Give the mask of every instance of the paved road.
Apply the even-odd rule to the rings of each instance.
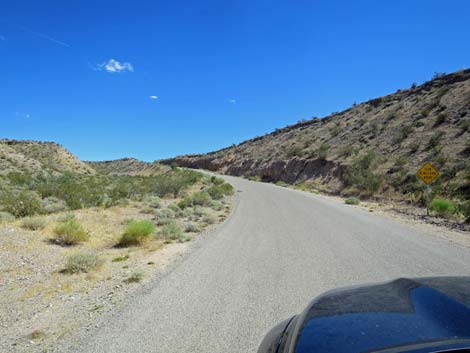
[[[238,203],[231,218],[214,234],[205,239],[200,247],[144,294],[135,299],[132,306],[124,309],[116,318],[83,340],[77,352],[155,352],[168,353],[179,352],[236,353],[255,352],[264,333],[274,324],[302,310],[312,297],[334,287],[373,281],[380,281],[402,276],[453,275],[470,275],[470,250],[420,232],[413,228],[373,214],[356,207],[349,206],[321,197],[262,183],[256,183],[236,178],[227,177],[238,189]]]

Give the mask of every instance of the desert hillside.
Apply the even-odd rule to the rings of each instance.
[[[25,141],[5,139],[0,139],[0,174],[5,175],[13,172],[22,173],[35,173],[48,170],[63,172],[67,171],[79,174],[95,174],[95,170],[75,156],[59,144],[51,142]]]
[[[156,173],[161,172],[162,166],[156,163],[152,163],[144,162],[134,158],[123,158],[121,159],[104,161],[92,162],[87,162],[93,169],[103,174],[120,175],[151,175]]]
[[[202,155],[189,155],[161,161],[168,164],[173,163],[183,166],[208,169],[228,174],[259,178],[264,181],[306,185],[327,191],[366,196],[372,195],[398,199],[421,200],[424,186],[415,176],[416,171],[423,162],[429,161],[439,168],[441,174],[434,188],[434,192],[468,200],[470,193],[470,70],[463,70],[449,75],[437,74],[428,82],[356,105],[344,111],[332,114],[326,117],[301,121],[294,125],[278,129],[271,133],[218,151]]]

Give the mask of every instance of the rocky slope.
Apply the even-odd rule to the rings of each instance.
[[[306,182],[333,192],[361,189],[354,185],[354,171],[358,172],[362,168],[370,168],[370,176],[377,177],[379,194],[400,197],[421,188],[413,174],[424,161],[430,161],[438,167],[441,173],[439,180],[441,191],[449,192],[449,187],[454,187],[450,192],[465,197],[469,196],[468,182],[470,167],[468,160],[470,156],[470,70],[463,70],[449,75],[438,75],[428,82],[356,105],[342,112],[332,114],[322,119],[315,118],[276,130],[269,134],[208,154],[182,156],[162,161],[163,163],[211,170],[233,175],[254,176],[265,181],[295,183]],[[369,178],[367,172],[362,177]]]
[[[4,175],[12,172],[29,173],[34,173],[46,170],[52,170],[62,172],[67,171],[79,174],[96,174],[95,170],[87,164],[83,162],[59,144],[51,142],[23,141],[4,139],[0,139],[0,174]]]

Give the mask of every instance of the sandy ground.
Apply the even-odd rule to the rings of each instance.
[[[96,318],[105,312],[115,309],[127,297],[187,251],[190,243],[171,242],[156,238],[139,247],[117,248],[115,245],[128,219],[152,219],[153,215],[142,213],[142,205],[133,204],[106,209],[85,209],[74,212],[76,219],[80,221],[90,234],[90,240],[83,244],[71,247],[65,247],[51,242],[54,226],[59,215],[46,216],[47,226],[41,231],[32,231],[21,229],[19,220],[13,223],[0,225],[0,329],[2,333],[0,340],[0,352],[44,352],[55,346],[58,341],[84,327],[93,327]],[[88,273],[72,274],[63,274],[65,259],[71,253],[81,249],[91,249],[97,252],[104,262],[99,268]],[[216,216],[216,223],[223,221],[230,208],[230,199],[221,211],[206,210]],[[212,226],[191,215],[191,222],[199,225],[201,232],[207,232]],[[142,272],[144,276],[140,283],[128,283],[127,279],[136,271]],[[124,256],[128,256],[127,260],[117,262],[112,260]],[[186,233],[195,240],[202,234]],[[183,225],[187,220],[178,220]]]

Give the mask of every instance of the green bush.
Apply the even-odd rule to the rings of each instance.
[[[3,207],[4,211],[8,212],[18,218],[21,217],[31,216],[40,213],[41,209],[40,200],[36,193],[25,190],[14,190],[10,191],[4,190],[0,195],[0,203]]]
[[[24,218],[22,221],[21,226],[23,229],[34,230],[40,230],[44,229],[47,223],[45,219],[37,217],[27,217],[29,218]]]
[[[429,208],[439,216],[443,217],[447,217],[455,212],[455,205],[449,200],[442,198],[435,198],[430,204]]]
[[[201,191],[202,192],[197,192],[192,195],[192,204],[195,206],[209,206],[211,202],[211,198],[209,194],[207,192]]]
[[[178,223],[174,221],[170,221],[161,228],[160,233],[161,236],[172,240],[176,240],[180,239],[183,235],[183,232],[181,228]]]
[[[0,224],[5,222],[11,222],[15,220],[15,216],[7,212],[0,211]]]
[[[224,179],[214,176],[211,176],[210,181],[215,185],[219,185],[224,183]]]
[[[351,165],[346,168],[343,178],[346,186],[352,186],[357,188],[361,191],[371,195],[375,194],[381,187],[383,180],[382,176],[374,172],[378,164],[378,158],[374,151],[369,151],[364,155],[356,158]]]
[[[58,223],[54,229],[55,236],[55,240],[59,243],[65,245],[74,245],[81,242],[88,240],[89,236],[81,224],[81,223],[76,220],[72,219],[72,220],[63,221]]]
[[[207,192],[213,200],[219,200],[223,198],[224,196],[233,194],[233,187],[231,184],[225,183],[221,183],[223,184],[214,185],[207,189]]]
[[[119,244],[120,246],[124,246],[137,245],[142,244],[155,230],[154,224],[146,220],[136,220],[129,223],[126,228],[120,239]]]
[[[360,201],[358,198],[352,197],[350,197],[345,200],[345,202],[346,204],[351,205],[359,205]]]
[[[330,149],[330,145],[323,143],[316,151],[316,153],[315,153],[318,158],[322,160],[326,160],[327,157]]]
[[[211,202],[210,208],[211,208],[216,211],[218,211],[222,210],[224,206],[222,202],[220,201],[215,200]]]
[[[101,259],[96,253],[87,251],[81,251],[72,254],[68,256],[64,270],[64,272],[69,273],[77,273],[84,272],[86,273],[100,266],[103,262]]]

